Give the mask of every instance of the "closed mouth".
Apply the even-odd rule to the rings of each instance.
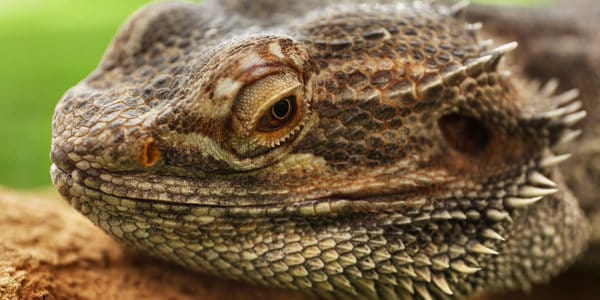
[[[99,178],[76,169],[69,174],[54,163],[51,168],[52,180],[59,191],[68,202],[77,208],[81,198],[111,202],[127,201],[143,205],[162,205],[177,208],[196,209],[212,216],[239,216],[262,217],[296,215],[300,217],[337,216],[359,213],[368,213],[383,212],[396,214],[398,218],[404,218],[404,222],[429,219],[460,220],[483,215],[495,221],[509,218],[511,210],[531,205],[558,191],[556,183],[536,169],[528,170],[522,182],[514,182],[513,192],[506,193],[503,189],[485,191],[485,197],[459,188],[452,189],[437,198],[431,197],[432,182],[424,183],[420,186],[402,190],[390,190],[386,192],[364,189],[351,192],[343,192],[304,196],[295,195],[282,199],[275,199],[274,196],[258,199],[245,196],[234,202],[229,198],[210,196],[190,198],[182,194],[170,194],[165,191],[144,193],[143,191],[129,192],[125,189],[112,189],[98,182]],[[570,155],[546,156],[537,162],[539,168],[549,168],[567,159]]]

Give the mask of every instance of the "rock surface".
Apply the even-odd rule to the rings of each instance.
[[[262,289],[247,285],[207,277],[150,257],[144,256],[119,245],[84,217],[71,208],[54,193],[30,194],[26,195],[0,188],[0,299],[152,299],[302,299],[301,296],[286,291]]]

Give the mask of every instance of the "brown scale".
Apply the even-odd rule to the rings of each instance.
[[[464,24],[459,9],[415,2],[395,5],[343,4],[320,8],[318,1],[207,1],[204,5],[168,3],[150,5],[134,15],[116,37],[95,73],[67,92],[57,107],[53,121],[52,180],[67,201],[115,238],[136,248],[195,270],[266,286],[301,290],[310,296],[331,299],[425,299],[463,298],[486,290],[521,289],[546,280],[572,262],[582,251],[589,234],[588,223],[554,167],[569,156],[553,153],[555,145],[573,140],[577,132],[570,129],[586,115],[572,92],[560,95],[526,89],[506,73],[499,60],[516,46],[513,42],[493,48],[478,40],[478,24]]]

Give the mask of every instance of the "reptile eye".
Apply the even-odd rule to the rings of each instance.
[[[280,100],[271,106],[270,110],[261,118],[257,125],[257,131],[264,132],[271,132],[279,129],[283,127],[289,123],[294,117],[296,112],[296,96],[290,96]]]
[[[303,81],[296,71],[289,69],[276,69],[276,72],[251,82],[241,89],[236,97],[233,108],[232,128],[235,136],[228,139],[232,147],[237,154],[244,157],[252,157],[269,153],[269,151],[277,149],[288,149],[286,146],[288,141],[293,140],[304,126],[304,121],[308,106],[304,96]]]
[[[464,154],[475,155],[484,149],[489,144],[489,134],[486,128],[482,122],[475,118],[457,114],[450,114],[444,116],[439,119],[438,123],[442,133],[447,143],[455,150]]]
[[[275,118],[279,120],[283,120],[290,114],[291,108],[291,104],[290,102],[295,100],[288,98],[284,98],[286,99],[281,100],[274,105],[271,109],[271,115]]]

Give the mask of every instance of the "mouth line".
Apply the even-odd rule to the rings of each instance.
[[[125,196],[107,192],[90,186],[84,178],[77,178],[53,164],[51,168],[52,181],[67,201],[78,209],[76,197],[86,197],[90,200],[103,201],[111,204],[132,207],[141,210],[154,209],[158,207],[176,212],[187,211],[194,211],[193,215],[202,215],[216,217],[274,217],[278,216],[323,217],[339,216],[362,213],[386,213],[395,214],[405,222],[419,220],[433,219],[448,220],[452,219],[463,220],[476,216],[474,211],[470,216],[468,212],[479,206],[475,201],[481,201],[482,197],[462,200],[463,204],[458,204],[460,200],[441,196],[435,199],[427,193],[428,186],[415,187],[409,190],[378,193],[365,193],[364,189],[356,193],[332,193],[319,196],[295,195],[288,197],[287,201],[258,203],[248,198],[229,203],[207,202],[201,203],[169,199],[148,197]],[[495,196],[485,200],[492,203],[478,209],[489,218],[496,221],[510,217],[507,208],[519,208],[531,205],[558,191],[557,185],[553,181],[537,171],[533,171],[526,177],[527,183],[521,186],[515,195]],[[554,164],[564,158],[559,157],[550,162]]]
[[[70,174],[60,168],[55,164],[51,165],[51,176],[54,183],[63,196],[74,207],[76,203],[73,198],[83,196],[96,200],[113,203],[116,201],[133,203],[137,206],[169,206],[175,210],[184,208],[202,211],[211,216],[249,216],[258,217],[262,216],[295,215],[308,217],[342,215],[354,213],[365,213],[383,211],[405,211],[425,205],[426,201],[425,192],[426,188],[416,188],[409,190],[387,193],[370,193],[366,194],[336,193],[315,197],[299,195],[289,197],[289,201],[281,203],[252,203],[248,200],[238,203],[228,205],[211,203],[200,203],[176,201],[162,199],[124,196],[106,192],[100,189],[89,186],[83,179],[77,180]],[[71,190],[74,186],[81,192],[77,194],[72,194]]]

